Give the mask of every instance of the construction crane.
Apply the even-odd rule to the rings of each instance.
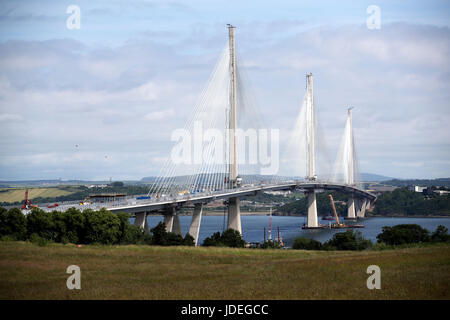
[[[36,208],[37,206],[38,205],[33,205],[32,207],[31,200],[28,199],[29,193],[28,189],[26,189],[25,194],[24,204],[22,205],[21,209],[23,209],[27,210],[32,208]]]
[[[336,221],[337,225],[337,227],[343,227],[344,225],[340,223],[337,212],[335,206],[333,198],[331,194],[329,194],[330,201],[333,211]]]
[[[24,204],[23,204],[21,208],[24,209],[29,209],[31,205],[31,201],[28,198],[28,189],[26,189],[25,194]]]

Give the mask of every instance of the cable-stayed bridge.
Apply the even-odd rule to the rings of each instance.
[[[320,156],[325,150],[315,107],[312,73],[306,75],[306,90],[298,116],[282,156],[280,158],[280,140],[279,131],[264,126],[249,92],[245,73],[236,57],[235,26],[228,25],[229,39],[210,78],[184,128],[172,131],[172,139],[176,144],[145,199],[132,198],[106,204],[95,204],[79,207],[83,209],[104,207],[113,212],[126,212],[136,215],[135,223],[148,231],[146,215],[158,212],[163,214],[167,231],[182,234],[178,213],[181,208],[193,208],[193,214],[189,232],[197,243],[201,222],[203,204],[222,199],[228,208],[228,227],[242,233],[240,210],[240,197],[252,195],[262,192],[285,190],[302,190],[308,198],[307,226],[311,228],[319,226],[317,213],[316,194],[325,190],[337,190],[348,194],[348,218],[364,217],[365,211],[377,197],[362,189],[352,127],[352,108],[348,109],[347,121],[334,166],[320,166],[318,160],[328,159]],[[60,205],[57,210],[67,209]]]

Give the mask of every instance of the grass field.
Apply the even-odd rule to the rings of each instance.
[[[22,242],[0,242],[0,299],[450,299],[450,246],[445,244],[438,246],[379,251],[343,252],[237,249],[226,248],[131,246],[83,246],[52,244],[44,247]],[[81,290],[67,290],[66,285],[66,267],[74,264],[81,268]],[[381,268],[381,290],[369,290],[366,286],[368,266],[374,264]]]
[[[29,199],[32,200],[35,198],[40,197],[44,198],[49,197],[55,197],[68,195],[73,193],[78,190],[75,188],[68,188],[66,187],[62,188],[54,187],[49,188],[29,188]],[[12,189],[0,188],[0,202],[10,202],[23,201],[24,199],[26,189],[10,188]]]

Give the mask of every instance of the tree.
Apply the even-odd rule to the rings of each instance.
[[[441,225],[440,224],[432,234],[431,237],[431,241],[436,242],[449,242],[450,240],[450,235],[448,235],[448,230],[445,226]]]
[[[28,239],[32,234],[37,234],[38,236],[47,240],[54,241],[54,237],[55,227],[54,222],[52,217],[52,213],[44,211],[38,208],[33,208],[30,213],[26,216],[27,234]]]
[[[85,231],[86,229],[86,242],[89,243],[114,244],[118,242],[118,238],[120,234],[120,221],[118,217],[107,210],[103,208],[98,211],[88,210],[82,211],[86,216]]]
[[[225,246],[232,247],[236,247],[236,248],[245,246],[245,241],[243,240],[239,231],[232,229],[228,229],[223,232],[221,237],[221,241]]]
[[[52,240],[56,242],[65,242],[63,243],[69,242],[69,240],[67,236],[66,217],[64,216],[66,216],[65,212],[55,211],[54,211],[50,213],[53,221],[53,225]]]
[[[221,236],[220,232],[217,232],[215,233],[209,237],[205,238],[202,245],[205,246],[223,246],[223,244],[221,242],[220,244]]]
[[[120,240],[120,244],[138,244],[151,243],[152,238],[151,237],[151,236],[145,234],[143,229],[141,227],[129,224],[127,224],[122,232]]]
[[[150,231],[152,234],[152,243],[155,245],[166,245],[167,241],[167,234],[165,225],[163,222],[159,222],[158,225],[151,229]]]
[[[185,245],[190,246],[194,245],[194,239],[189,233],[183,238],[182,236],[172,232],[167,232],[164,222],[159,222],[157,226],[156,226],[150,230],[152,234],[152,244],[156,245],[167,246],[174,246]]]
[[[16,240],[26,240],[26,218],[19,209],[13,208],[8,211],[4,208],[0,208],[0,237],[6,235],[10,236]]]
[[[74,208],[69,208],[65,213],[66,235],[69,242],[74,243],[86,243],[86,233],[85,231],[86,215],[79,210]]]
[[[279,243],[275,241],[265,241],[261,246],[262,249],[279,249],[280,247]]]
[[[416,224],[402,224],[391,227],[385,225],[382,229],[382,233],[377,235],[377,241],[382,242],[388,245],[398,245],[405,244],[426,242],[430,241],[429,231]]]
[[[322,248],[322,243],[319,241],[312,239],[300,237],[298,238],[296,238],[293,244],[292,248],[294,249],[313,250],[321,250]]]
[[[322,245],[325,250],[363,250],[369,248],[372,244],[370,240],[364,239],[360,231],[347,230],[346,232],[335,233],[331,239],[327,241]]]
[[[120,212],[115,215],[119,219],[120,223],[119,233],[118,240],[119,243],[124,243],[126,237],[128,242],[131,238],[126,233],[130,232],[135,236],[137,235],[132,233],[134,233],[134,231],[130,226],[129,220],[130,216],[128,213]]]
[[[195,241],[194,237],[193,237],[188,233],[187,233],[183,240],[183,245],[188,246],[195,246]]]
[[[243,247],[245,246],[245,242],[242,238],[240,233],[236,230],[232,229],[226,229],[222,234],[221,236],[219,232],[214,233],[211,237],[206,238],[203,243],[203,246],[217,246],[238,247]]]

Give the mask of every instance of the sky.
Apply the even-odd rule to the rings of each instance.
[[[313,72],[316,108],[330,155],[335,154],[345,125],[347,108],[353,105],[353,124],[360,171],[404,179],[450,177],[450,2],[393,0],[385,1],[186,1],[78,1],[25,1],[2,1],[0,7],[0,180],[62,179],[105,180],[134,180],[157,175],[172,147],[171,133],[185,124],[228,39],[227,22],[236,26],[236,48],[252,87],[252,95],[267,127],[285,130],[292,128],[304,94],[306,73]],[[366,11],[373,4],[380,9],[379,29],[368,28],[367,21],[371,14]],[[68,28],[67,21],[74,12],[67,10],[73,4],[80,9],[80,28]]]

